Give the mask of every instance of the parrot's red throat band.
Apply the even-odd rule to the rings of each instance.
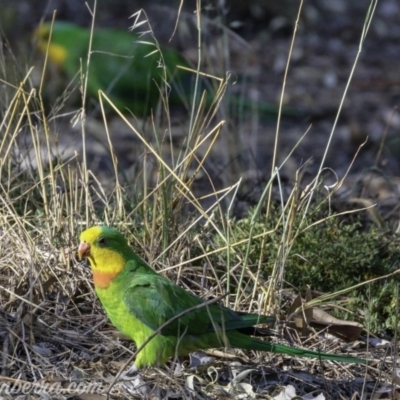
[[[106,289],[117,275],[120,273],[118,272],[106,272],[98,270],[92,268],[93,280],[95,286],[102,289]]]

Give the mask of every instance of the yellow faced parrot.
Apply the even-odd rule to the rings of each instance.
[[[116,328],[134,341],[138,348],[156,330],[173,317],[187,309],[203,304],[204,300],[188,292],[157,273],[130,248],[124,236],[113,228],[102,226],[94,226],[82,232],[78,252],[80,258],[87,258],[90,262],[96,292],[109,318]],[[330,354],[268,342],[251,336],[255,332],[251,328],[258,324],[274,321],[274,317],[233,311],[218,304],[210,304],[204,307],[193,310],[163,328],[138,354],[133,369],[162,364],[175,355],[186,355],[195,350],[228,346],[235,348],[280,353],[296,356],[355,363],[365,363],[365,360],[349,356]]]
[[[141,40],[146,41],[146,37],[139,38],[138,34],[115,29],[95,29],[93,35],[87,84],[87,90],[90,97],[98,98],[98,89],[104,91],[121,111],[128,110],[138,116],[145,116],[150,114],[150,110],[156,106],[160,98],[160,90],[163,86],[164,70],[161,66],[165,66],[167,73],[169,100],[170,104],[182,104],[182,99],[179,92],[185,90],[190,93],[190,89],[182,86],[189,86],[194,75],[177,68],[178,65],[187,66],[186,62],[179,53],[169,48],[162,48],[162,57],[153,45],[138,42]],[[76,78],[81,68],[84,74],[86,70],[91,30],[71,23],[56,21],[51,32],[51,23],[44,23],[35,31],[35,36],[39,50],[44,53],[48,50],[49,59],[66,73],[70,79]],[[50,35],[51,40],[48,48]]]

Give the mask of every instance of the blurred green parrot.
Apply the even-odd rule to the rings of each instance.
[[[87,92],[90,97],[98,98],[98,90],[104,91],[114,104],[123,112],[127,109],[137,116],[145,116],[150,114],[150,110],[155,108],[160,98],[160,91],[165,89],[164,78],[168,81],[168,97],[170,104],[182,104],[182,98],[180,92],[190,93],[190,84],[195,74],[181,70],[177,66],[189,66],[184,58],[177,52],[169,48],[162,48],[162,55],[153,44],[140,42],[146,40],[137,34],[115,29],[95,29],[93,33],[89,69],[89,74],[87,80]],[[51,33],[51,23],[44,23],[35,32],[35,36],[39,50],[45,54],[48,48],[48,58],[55,64],[71,79],[76,78],[81,68],[84,73],[87,67],[87,61],[91,30],[71,23],[58,21],[54,25]],[[164,70],[165,65],[166,77]]]
[[[144,117],[150,115],[160,101],[160,90],[164,98],[168,97],[168,104],[174,106],[185,106],[192,97],[194,92],[195,73],[177,67],[189,68],[187,61],[176,51],[170,48],[163,47],[158,51],[157,47],[137,34],[121,30],[104,28],[94,30],[92,41],[87,89],[89,97],[98,99],[98,90],[104,91],[118,109],[123,112],[128,111],[139,117]],[[83,28],[68,22],[56,21],[51,32],[51,22],[43,23],[35,32],[35,36],[39,50],[43,53],[47,52],[50,60],[66,73],[70,80],[76,78],[80,70],[85,73],[87,66],[87,61],[91,32],[89,28]],[[253,102],[245,98],[229,96],[229,111],[232,116],[236,117],[257,110],[260,120],[275,119],[279,110],[277,105],[263,102]],[[286,107],[282,110],[284,116],[298,119],[304,117],[304,112]],[[214,99],[213,93],[208,93],[205,100],[206,107],[210,106]],[[205,88],[204,79],[200,79],[200,88],[199,93]]]

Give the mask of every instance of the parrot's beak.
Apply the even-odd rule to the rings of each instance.
[[[78,252],[79,259],[86,258],[90,256],[90,245],[87,243],[83,241],[79,243]]]

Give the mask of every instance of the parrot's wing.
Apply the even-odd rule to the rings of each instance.
[[[193,295],[159,275],[136,274],[133,278],[129,286],[124,295],[124,301],[130,312],[138,319],[153,330],[157,329],[166,322],[178,314],[190,308],[205,303],[202,299]],[[219,305],[213,304],[199,308],[184,315],[171,323],[161,330],[161,334],[166,335],[176,335],[183,332],[190,334],[199,334],[214,331],[219,331],[237,329],[248,327],[258,323],[265,322],[262,317],[257,321],[257,315],[245,314],[241,315],[229,309]]]

